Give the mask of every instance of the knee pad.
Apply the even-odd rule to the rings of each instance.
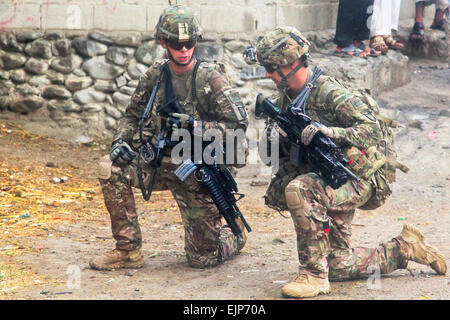
[[[285,196],[287,207],[291,210],[302,208],[304,205],[305,200],[303,196],[300,191],[301,183],[300,181],[294,179],[294,180],[289,183],[285,189]]]

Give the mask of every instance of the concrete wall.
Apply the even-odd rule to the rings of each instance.
[[[168,4],[168,0],[0,0],[0,30],[23,29],[62,30],[88,30],[152,32],[161,12]],[[189,5],[197,11],[205,32],[234,33],[247,33],[262,32],[273,29],[276,25],[293,25],[303,31],[330,29],[335,28],[338,4],[338,0],[181,0],[177,2]],[[413,18],[414,0],[402,0],[401,19]]]

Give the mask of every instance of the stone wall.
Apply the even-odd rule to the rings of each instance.
[[[67,132],[66,137],[72,140],[81,134],[97,138],[111,136],[128,103],[141,75],[155,59],[164,58],[166,53],[150,34],[144,35],[137,33],[124,34],[76,31],[56,32],[22,31],[0,33],[0,118],[24,119],[47,132],[53,130],[57,135]],[[364,59],[358,58],[348,60],[329,56],[334,47],[332,30],[319,32],[304,32],[312,43],[311,52],[313,64],[318,63],[326,73],[359,86],[372,89],[374,93],[401,85],[409,81],[409,75],[407,66],[408,58],[399,53],[393,52],[385,57]],[[244,35],[240,38],[231,37],[227,35],[215,36],[211,34],[197,45],[197,56],[205,60],[222,62],[226,67],[227,75],[233,86],[237,88],[249,113],[250,127],[256,131],[248,135],[257,140],[257,129],[262,128],[263,123],[255,120],[253,110],[256,95],[260,92],[269,95],[275,93],[276,87],[270,79],[265,79],[265,70],[261,67],[247,65],[242,54],[248,42],[248,36]]]
[[[168,0],[0,0],[0,29],[76,30],[125,31],[152,32],[161,12],[168,4]],[[338,0],[228,0],[224,1],[212,0],[178,0],[179,3],[186,4],[194,8],[200,17],[202,26],[206,32],[232,32],[236,33],[247,32],[262,32],[270,30],[279,25],[292,25],[304,31],[329,29],[335,27],[337,12]],[[402,0],[401,19],[412,18],[414,5],[412,0]]]
[[[150,35],[144,36],[134,33],[118,35],[95,32],[70,32],[8,31],[0,34],[0,118],[25,118],[49,129],[66,128],[75,136],[83,132],[94,137],[111,136],[137,85],[140,75],[145,72],[155,59],[165,58],[166,51]],[[209,37],[197,45],[198,57],[206,60],[224,62],[227,66],[227,72],[233,85],[238,87],[248,106],[254,102],[249,89],[244,87],[246,81],[240,80],[240,70],[248,67],[242,55],[247,42],[225,36],[220,38]],[[259,74],[246,77],[253,79],[263,78],[265,74],[259,66]],[[255,69],[250,68],[247,73],[254,73]]]

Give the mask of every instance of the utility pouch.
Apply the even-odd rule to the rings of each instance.
[[[390,187],[386,177],[383,172],[385,170],[378,170],[372,177],[372,183],[375,189],[374,195],[362,206],[358,208],[365,210],[373,210],[383,205],[388,197],[392,194],[392,190]]]
[[[355,147],[351,147],[346,151],[346,155],[349,160],[349,166],[352,171],[361,178],[365,180],[369,180],[372,175],[383,166],[386,162],[386,157],[382,153],[378,151],[376,146],[372,146],[365,151],[363,151]]]

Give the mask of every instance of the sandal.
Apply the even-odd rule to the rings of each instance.
[[[376,50],[377,51],[381,51],[382,54],[386,54],[389,49],[384,40],[382,36],[375,36],[370,39],[370,48],[372,48]]]
[[[354,43],[355,46],[359,49],[366,53],[367,56],[376,57],[380,56],[381,55],[381,51],[377,51],[373,48],[371,48],[364,43],[365,42],[355,40]]]
[[[445,28],[445,26],[447,23],[446,19],[442,19],[434,23],[429,27],[432,29],[437,30],[446,31]]]
[[[341,47],[337,47],[334,52],[333,54],[340,57],[350,57],[355,55],[354,49],[353,49],[349,46],[344,48]]]
[[[344,48],[340,47],[337,47],[334,52],[334,55],[341,57],[351,57],[355,56],[356,57],[360,57],[364,58],[368,55],[362,50],[357,48],[352,44]]]
[[[424,30],[425,28],[423,24],[424,23],[416,22],[415,23],[412,30],[412,31],[410,35],[410,41],[417,41],[419,42],[424,40]]]
[[[399,50],[403,49],[404,45],[401,43],[393,39],[392,35],[384,35],[383,38],[386,44],[390,49]]]

